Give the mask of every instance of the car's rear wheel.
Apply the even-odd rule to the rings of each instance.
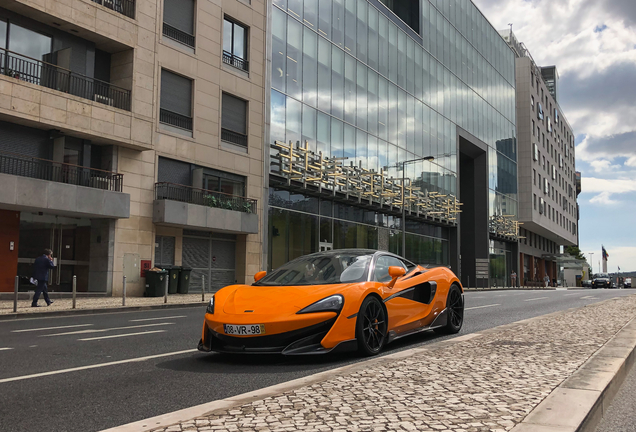
[[[363,302],[358,313],[356,325],[356,336],[359,351],[362,355],[369,356],[378,354],[382,349],[386,342],[387,326],[387,316],[384,308],[380,301],[375,297],[369,295]]]
[[[447,320],[447,324],[443,327],[435,329],[436,332],[442,334],[455,334],[459,332],[463,324],[464,312],[464,300],[460,289],[456,284],[452,284],[448,293],[446,305],[448,319]]]

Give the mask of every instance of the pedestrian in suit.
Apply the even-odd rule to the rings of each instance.
[[[52,253],[52,249],[45,249],[44,254],[36,259],[33,265],[33,278],[37,280],[37,287],[36,287],[32,302],[32,307],[38,307],[38,301],[41,293],[43,295],[44,299],[48,306],[54,302],[49,299],[47,288],[48,277],[50,269],[54,268]]]

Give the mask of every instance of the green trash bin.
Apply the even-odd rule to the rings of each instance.
[[[177,292],[179,279],[179,275],[181,267],[179,266],[172,266],[168,265],[166,266],[162,266],[164,270],[169,272],[168,278],[169,276],[168,289],[168,294],[176,294]]]
[[[147,270],[145,280],[146,278],[145,290],[144,295],[147,297],[160,297],[164,295],[165,287],[165,280],[168,275],[168,271],[162,270]]]
[[[180,276],[179,274],[178,293],[181,294],[188,294],[190,279],[192,268],[186,267],[181,267]]]

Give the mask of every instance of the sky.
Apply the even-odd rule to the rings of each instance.
[[[472,0],[497,30],[507,29],[510,22],[518,40],[524,43],[538,66],[556,65],[560,77],[557,96],[563,114],[573,128],[576,138],[576,170],[582,172],[582,192],[578,198],[580,209],[580,248],[589,260],[591,251],[594,271],[598,271],[602,244],[609,254],[608,271],[636,271],[636,0]]]

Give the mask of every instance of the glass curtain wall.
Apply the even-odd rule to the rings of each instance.
[[[407,175],[413,183],[425,190],[457,195],[457,125],[489,145],[490,214],[517,215],[514,55],[498,33],[469,0],[421,0],[419,39],[403,30],[398,18],[382,5],[375,6],[366,0],[273,0],[271,120],[270,142],[308,141],[311,149],[332,157],[344,157],[368,169],[388,168],[388,176],[401,177],[402,173],[395,167],[397,162],[433,155],[435,161],[410,164]],[[281,168],[272,164],[271,171],[275,173]]]

